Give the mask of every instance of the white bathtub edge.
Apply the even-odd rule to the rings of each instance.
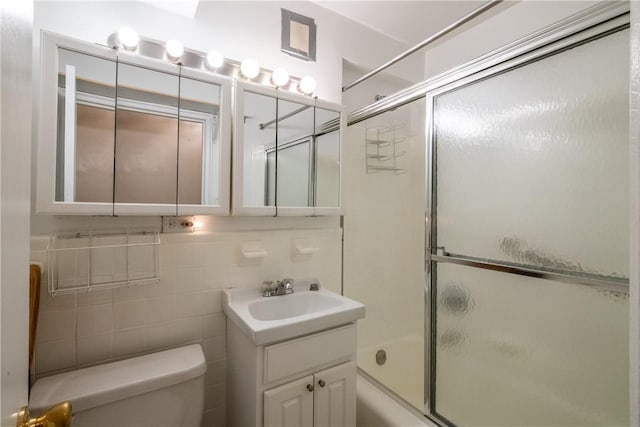
[[[404,407],[361,375],[357,375],[357,427],[395,427],[399,426],[406,427],[437,427],[437,425],[432,423],[425,417],[418,417]]]

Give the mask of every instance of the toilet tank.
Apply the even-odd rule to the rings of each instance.
[[[205,359],[200,344],[196,344],[120,361],[59,374],[39,379],[32,388],[29,403],[31,414],[37,415],[56,403],[66,400],[71,401],[73,416],[72,423],[73,427],[87,427],[112,426],[124,427],[143,426],[166,427],[199,427],[202,417],[204,398],[204,375],[206,371]]]

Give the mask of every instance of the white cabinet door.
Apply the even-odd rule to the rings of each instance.
[[[264,392],[264,427],[313,427],[313,407],[314,401],[313,397],[314,383],[314,377],[310,375],[301,379],[286,384]]]
[[[356,369],[355,362],[353,361],[319,372],[314,375],[314,383],[315,387],[314,398],[314,404],[315,414],[314,427],[351,427],[355,426],[356,416]]]

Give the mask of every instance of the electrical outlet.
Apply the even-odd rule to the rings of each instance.
[[[187,233],[195,231],[194,225],[195,217],[191,216],[166,216],[162,218],[162,233]]]

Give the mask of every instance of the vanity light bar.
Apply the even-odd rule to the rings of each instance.
[[[301,78],[290,76],[287,71],[279,67],[272,71],[261,67],[254,60],[246,60],[242,63],[249,61],[248,70],[241,70],[241,62],[225,58],[218,51],[211,51],[207,53],[185,48],[180,43],[179,50],[175,39],[164,42],[136,35],[133,29],[125,26],[125,34],[135,34],[138,42],[132,46],[132,42],[119,39],[117,32],[109,36],[108,45],[115,49],[122,49],[146,57],[176,63],[185,67],[214,73],[232,78],[247,79],[254,83],[272,87],[277,87],[281,90],[299,93],[312,96],[315,89],[315,80],[308,76]]]

